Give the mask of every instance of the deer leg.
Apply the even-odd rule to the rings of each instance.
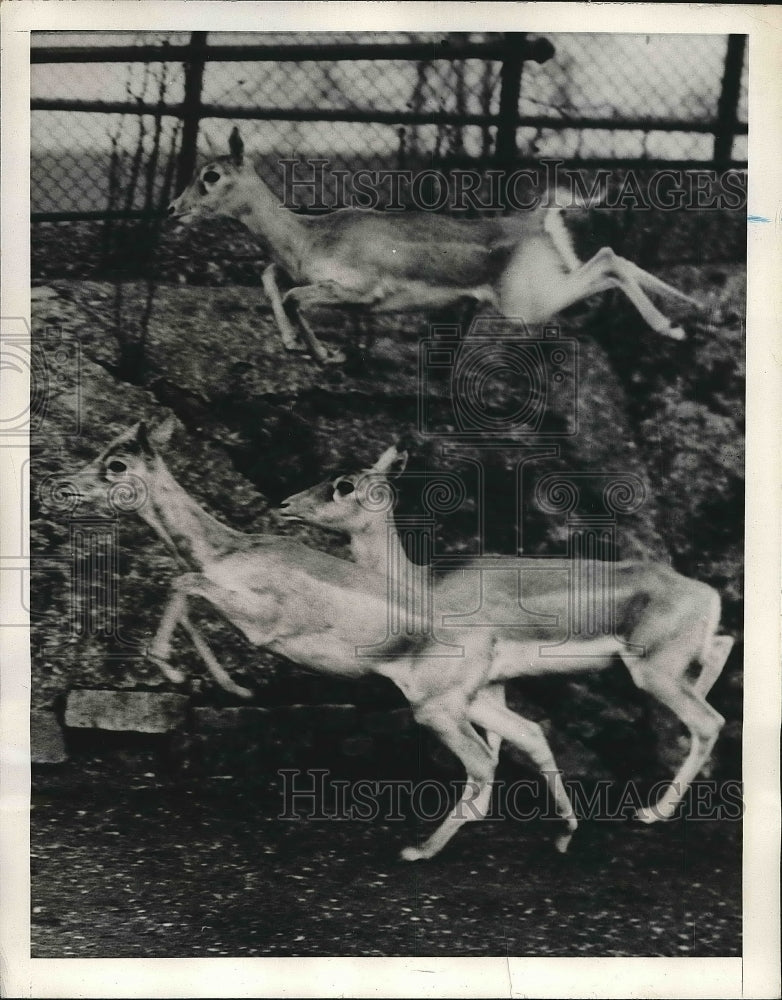
[[[498,708],[502,709],[506,708],[506,697],[504,685],[492,684],[482,690],[485,700],[496,704]],[[485,739],[495,767],[499,760],[500,751],[503,738],[499,734],[488,729],[485,729]]]
[[[154,662],[168,680],[179,685],[187,679],[184,673],[170,665],[171,640],[176,627],[187,614],[187,604],[185,595],[175,591],[171,596],[166,606],[157,631],[147,652],[147,657]]]
[[[714,635],[708,651],[700,656],[701,672],[692,685],[694,691],[702,698],[709,692],[720,675],[730,653],[735,641],[732,637]]]
[[[634,278],[642,288],[660,295],[677,299],[692,306],[702,309],[702,304],[695,299],[659,278],[644,270],[634,263],[621,257],[614,258],[618,266],[622,267],[630,277]]]
[[[187,633],[194,647],[204,662],[209,672],[218,685],[228,692],[246,699],[253,697],[253,691],[235,683],[227,672],[220,664],[206,641],[194,626],[185,612],[180,619],[180,622]]]
[[[315,359],[322,364],[343,362],[345,359],[341,352],[329,353],[317,337],[303,312],[306,308],[333,305],[360,305],[375,301],[376,295],[375,291],[360,293],[344,288],[333,282],[324,282],[319,284],[294,287],[287,292],[282,301],[284,306],[292,308],[301,327],[308,349]]]
[[[655,805],[637,811],[636,818],[645,823],[672,818],[689,785],[707,762],[725,720],[685,681],[678,683],[668,677],[657,675],[651,670],[644,672],[645,682],[644,688],[678,717],[690,732],[691,742],[689,754],[668,788]]]
[[[272,263],[266,267],[262,275],[262,285],[269,299],[276,322],[281,335],[284,347],[290,351],[297,351],[301,349],[296,333],[285,311],[282,298],[277,281],[278,269],[277,265]]]
[[[321,364],[334,364],[343,363],[346,359],[344,354],[339,350],[328,351],[318,339],[309,322],[302,313],[297,312],[297,317],[304,335],[305,340],[310,352],[317,361]]]
[[[431,858],[440,851],[466,822],[483,819],[489,808],[495,764],[487,744],[481,740],[467,719],[450,713],[445,707],[434,711],[427,706],[425,711],[413,709],[417,721],[434,731],[442,741],[460,760],[466,770],[466,782],[462,796],[437,829],[418,847],[405,847],[401,853],[402,859],[409,861]]]
[[[462,327],[465,331],[469,331],[473,321],[487,309],[491,312],[496,313],[500,313],[499,300],[493,292],[490,296],[485,297],[468,295],[462,299],[461,318]]]
[[[526,323],[542,323],[562,310],[591,296],[615,287],[615,281],[597,273],[594,260],[587,264],[582,265],[574,271],[557,273],[555,277],[548,276],[545,285],[541,279],[530,289],[524,266],[520,266],[504,277],[505,287],[500,299],[500,309],[503,315],[509,318],[517,318]]]
[[[478,693],[468,709],[468,716],[470,720],[510,741],[530,757],[543,775],[553,799],[558,814],[567,825],[567,833],[560,835],[555,842],[556,849],[562,854],[566,851],[577,827],[577,819],[550,747],[539,724],[523,718],[506,707],[497,703],[495,698],[488,699],[484,690]]]
[[[482,307],[487,306],[494,311],[499,311],[499,303],[496,295],[488,285],[470,287],[451,285],[428,285],[421,281],[396,281],[375,307],[373,311],[387,313],[435,310],[457,308],[466,315],[461,316],[463,326],[468,328],[473,318]]]
[[[233,694],[246,698],[252,697],[253,692],[236,684],[217,660],[206,642],[189,619],[186,600],[189,595],[203,597],[222,611],[219,598],[225,593],[200,574],[188,573],[176,578],[172,584],[174,591],[164,612],[163,617],[148,654],[170,680],[176,683],[183,683],[185,674],[169,666],[171,638],[177,625],[181,625],[187,633],[210,673],[219,686]]]
[[[645,321],[655,332],[679,340],[685,337],[684,331],[679,327],[674,327],[669,319],[656,308],[646,295],[638,280],[635,266],[619,257],[609,248],[605,247],[600,250],[578,270],[570,275],[570,280],[579,276],[593,277],[596,285],[602,286],[607,282],[607,287],[619,288],[632,303]],[[648,281],[653,277],[642,272],[647,277],[643,280]],[[567,278],[563,290],[567,290]],[[666,289],[670,287],[660,282]]]
[[[363,286],[359,289],[343,286],[334,281],[324,281],[315,284],[296,286],[285,293],[282,300],[285,306],[292,306],[297,310],[309,308],[326,307],[372,306],[384,300],[388,293],[388,289],[381,281],[369,286]]]
[[[651,328],[661,334],[682,340],[684,333],[680,328],[674,328],[670,322],[653,304],[646,295],[635,277],[615,265],[619,259],[609,248],[604,248],[588,261],[572,272],[562,274],[544,291],[537,289],[538,299],[532,316],[520,316],[531,322],[538,322],[576,303],[602,292],[617,288],[622,290]]]

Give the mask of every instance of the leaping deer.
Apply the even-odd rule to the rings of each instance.
[[[491,689],[508,677],[531,671],[547,650],[567,633],[568,590],[541,594],[541,602],[558,622],[525,628],[523,641],[515,624],[460,627],[456,616],[473,608],[475,595],[468,581],[449,590],[442,606],[451,617],[442,634],[461,645],[463,656],[442,657],[426,628],[415,628],[388,644],[389,594],[384,576],[283,537],[244,534],[225,526],[202,509],[175,480],[156,449],[168,441],[175,426],[170,420],[149,435],[141,424],[118,436],[91,465],[73,477],[79,492],[86,497],[106,497],[108,490],[131,487],[141,500],[133,509],[154,529],[187,571],[178,576],[149,651],[152,659],[173,682],[184,678],[171,664],[171,639],[181,624],[220,685],[233,684],[189,619],[188,601],[193,596],[207,600],[251,642],[319,672],[355,677],[376,673],[393,681],[409,701],[416,721],[432,730],[460,760],[468,777],[460,800],[423,844],[402,850],[405,861],[436,855],[467,820],[483,818],[488,810],[497,756],[475,727],[480,726],[530,752],[530,730],[523,720],[500,703]],[[699,688],[719,673],[714,633],[719,615],[719,599],[711,589],[652,565],[618,585],[615,598],[625,610],[620,637],[585,641],[578,648],[588,670],[624,650],[625,641],[644,645],[648,656],[632,669],[637,682],[678,713],[693,735],[692,749],[672,788],[643,819],[649,821],[669,815],[710,752],[723,719],[705,703]],[[565,850],[577,823],[558,774],[550,782],[558,814],[568,830],[555,841],[559,850]],[[688,663],[699,656],[705,670],[693,685],[681,683]],[[504,622],[513,608],[512,598],[495,597]],[[573,659],[561,656],[550,659],[553,669],[573,669]],[[381,656],[365,652],[383,647]],[[422,609],[413,607],[414,622]]]
[[[243,697],[251,693],[235,685],[190,620],[188,606],[191,596],[206,599],[252,643],[319,672],[357,678],[372,673],[388,677],[408,698],[416,721],[433,731],[464,765],[467,780],[462,798],[423,845],[405,848],[400,855],[407,861],[434,856],[467,820],[484,816],[488,808],[496,761],[486,741],[478,735],[468,715],[492,699],[483,690],[492,637],[472,629],[458,635],[464,655],[445,659],[429,656],[429,639],[422,628],[398,640],[397,647],[382,656],[362,655],[361,649],[381,646],[386,641],[389,610],[386,583],[382,576],[284,537],[244,534],[223,525],[197,504],[173,477],[156,449],[168,441],[176,425],[171,419],[150,433],[140,424],[118,436],[93,463],[71,477],[81,498],[105,501],[112,490],[125,489],[141,500],[122,509],[135,509],[164,542],[185,572],[177,577],[148,654],[170,681],[181,684],[185,676],[171,664],[171,640],[178,625],[185,630],[218,684]],[[555,802],[569,829],[556,843],[563,850],[575,826],[566,797]]]
[[[671,710],[690,732],[691,750],[669,788],[655,805],[641,810],[636,818],[647,823],[672,817],[689,784],[707,762],[724,720],[704,699],[721,673],[734,642],[733,637],[716,634],[720,618],[720,598],[710,586],[685,578],[666,566],[652,563],[619,562],[612,565],[615,583],[612,593],[600,595],[615,602],[615,617],[628,644],[594,641],[581,644],[582,658],[541,653],[542,628],[537,642],[498,633],[491,652],[492,663],[486,679],[487,689],[497,691],[494,705],[485,700],[479,711],[470,713],[471,722],[484,726],[495,757],[499,749],[496,734],[521,745],[519,734],[526,736],[524,748],[547,777],[555,759],[539,725],[515,715],[506,708],[501,683],[508,678],[605,669],[617,653],[626,665],[635,684]],[[283,516],[348,534],[352,556],[358,565],[378,568],[387,575],[402,575],[410,564],[388,505],[376,502],[380,491],[395,497],[390,479],[404,472],[408,454],[391,445],[370,467],[334,477],[284,500],[280,507]],[[557,633],[568,616],[568,589],[562,587],[562,567],[557,560],[515,557],[465,559],[461,567],[430,583],[435,589],[435,605],[441,615],[466,588],[466,576],[480,574],[489,566],[518,577],[518,593],[508,593],[508,605],[515,601],[534,613],[536,609],[561,623],[550,632]],[[643,644],[643,656],[633,655],[629,648],[635,643]],[[694,663],[700,671],[692,680],[689,671]],[[596,562],[596,576],[603,578]]]
[[[238,128],[232,129],[228,155],[215,158],[200,168],[191,184],[169,205],[169,215],[184,222],[200,216],[221,215],[236,218],[267,244],[271,258],[262,280],[286,349],[297,350],[297,338],[292,319],[298,321],[311,354],[321,363],[331,360],[304,314],[307,309],[322,306],[357,306],[377,314],[445,308],[465,301],[489,305],[505,316],[534,324],[543,322],[574,303],[612,288],[621,289],[653,331],[679,340],[685,336],[648,298],[647,291],[699,307],[694,299],[604,247],[584,264],[578,259],[559,207],[541,208],[506,216],[460,220],[445,216],[414,212],[389,213],[345,208],[320,216],[298,215],[283,207],[246,158]],[[282,295],[279,285],[280,270],[294,286]]]

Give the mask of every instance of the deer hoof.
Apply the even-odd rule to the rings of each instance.
[[[572,839],[572,834],[570,833],[560,835],[556,838],[554,843],[555,849],[558,853],[565,854],[567,851]]]
[[[345,353],[338,349],[333,349],[328,351],[324,351],[323,355],[317,359],[322,364],[327,365],[344,364],[347,359]]]
[[[639,821],[645,824],[650,824],[660,821],[668,821],[672,819],[676,809],[661,805],[656,805],[643,808],[635,812],[634,818]]]
[[[147,657],[151,662],[155,664],[168,680],[175,684],[183,684],[186,679],[186,674],[178,669],[171,666],[164,657],[148,652]]]
[[[252,690],[239,685],[234,684],[229,688],[227,688],[230,692],[244,699],[250,699],[254,697],[255,692]]]
[[[666,335],[672,339],[679,341],[686,339],[686,333],[682,327],[669,327],[665,332]]]
[[[421,849],[413,847],[406,847],[400,851],[400,859],[407,861],[417,861],[426,858],[427,856]]]

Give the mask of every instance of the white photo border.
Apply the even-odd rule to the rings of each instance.
[[[327,996],[516,997],[778,997],[779,979],[780,483],[779,429],[782,425],[781,329],[782,151],[782,10],[774,6],[578,3],[281,3],[124,0],[29,0],[2,8],[2,316],[30,317],[29,135],[29,34],[31,30],[309,30],[334,31],[344,26],[346,13],[354,30],[463,31],[515,29],[538,32],[746,33],[749,37],[749,215],[766,221],[748,225],[746,584],[744,775],[746,802],[744,825],[744,938],[742,959],[552,959],[548,958],[402,959],[30,959],[29,820],[29,641],[23,628],[0,629],[3,668],[0,709],[2,738],[0,874],[4,890],[0,926],[2,993],[7,996],[60,997],[284,997]],[[0,474],[15,481],[28,454],[24,446],[0,450]]]

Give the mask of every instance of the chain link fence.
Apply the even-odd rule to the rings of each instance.
[[[514,165],[556,157],[584,167],[602,165],[746,166],[747,74],[743,36],[599,34],[554,34],[543,38],[504,34],[306,33],[34,33],[32,36],[32,209],[34,221],[160,213],[199,155],[223,151],[232,124],[240,124],[246,146],[268,183],[282,195],[280,158],[327,157],[333,170]]]

